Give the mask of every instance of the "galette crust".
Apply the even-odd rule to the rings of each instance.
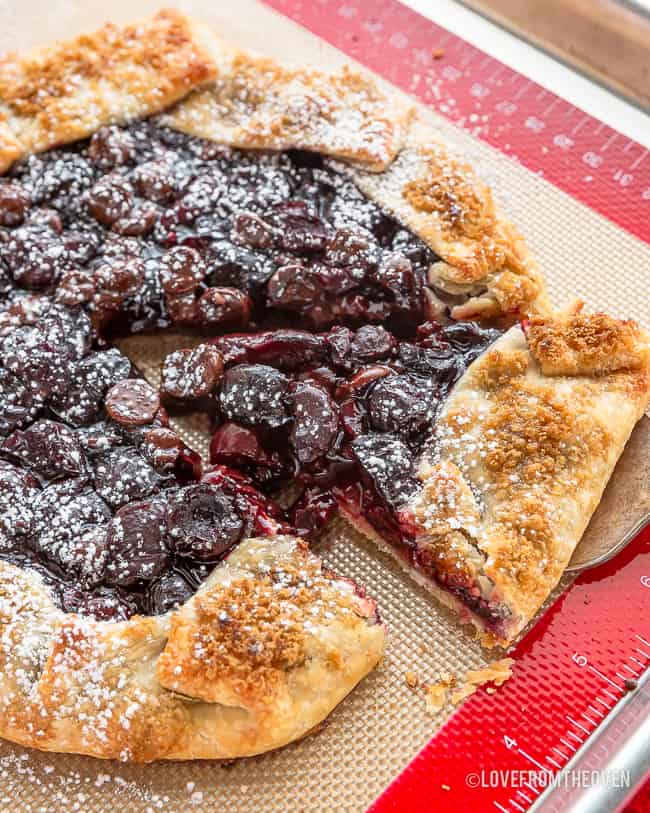
[[[441,259],[429,269],[429,284],[447,294],[466,294],[470,298],[450,311],[453,319],[516,317],[545,312],[549,309],[542,275],[521,234],[497,209],[490,188],[477,177],[470,165],[451,153],[433,128],[421,122],[414,122],[406,145],[387,170],[380,174],[370,173],[359,167],[343,167],[364,194],[391,213],[432,248]]]
[[[209,87],[195,92],[160,119],[163,124],[193,135],[226,143],[235,147],[277,150],[298,149],[317,152],[359,164],[372,171],[383,171],[397,155],[404,142],[413,108],[386,96],[371,79],[345,67],[338,73],[327,73],[311,68],[288,68],[270,59],[230,49],[224,44],[218,77]]]
[[[157,113],[179,102],[160,117],[160,122],[176,130],[236,147],[274,150],[299,149],[321,153],[350,175],[361,191],[423,239],[441,259],[430,267],[429,278],[432,301],[436,290],[444,296],[460,297],[451,310],[452,318],[512,321],[519,317],[548,311],[543,279],[519,231],[497,211],[489,189],[462,160],[451,155],[434,129],[415,120],[413,107],[395,97],[387,96],[371,78],[344,67],[339,73],[325,73],[313,68],[289,67],[231,46],[217,35],[175,11],[163,11],[142,23],[121,27],[108,25],[93,34],[23,54],[0,57],[0,173],[18,158],[91,135],[99,127]]]
[[[532,354],[546,376],[563,375],[605,375],[619,370],[640,368],[648,364],[650,349],[646,337],[635,322],[615,319],[604,313],[584,315],[580,306],[567,312],[532,319],[526,331],[529,346]]]
[[[575,343],[577,337],[597,335],[603,328],[629,351],[614,365],[603,360],[596,366],[591,352],[571,356],[570,374],[560,373],[556,365],[547,375],[538,360],[541,338],[528,339],[520,327],[513,327],[472,364],[446,400],[437,426],[435,444],[420,462],[421,491],[407,509],[417,528],[417,549],[430,553],[438,568],[466,573],[484,598],[507,612],[501,632],[486,632],[484,644],[508,644],[526,626],[557,583],[583,533],[632,430],[650,402],[650,337],[640,327],[597,314],[545,320],[545,328],[556,342]],[[475,614],[470,618],[481,631],[487,628]]]
[[[174,10],[165,10],[148,19],[126,26],[107,25],[95,32],[49,46],[36,48],[23,54],[6,54],[0,57],[0,172],[5,171],[15,159],[89,136],[102,125],[124,122],[158,112],[177,101],[193,89],[211,80],[217,74],[212,52],[218,49],[218,40],[206,29]]]
[[[317,725],[380,660],[386,634],[377,617],[374,602],[364,597],[352,583],[327,572],[301,541],[288,536],[246,540],[215,570],[195,595],[178,611],[155,617],[134,617],[122,623],[102,622],[57,610],[38,573],[0,562],[0,736],[42,750],[79,753],[105,758],[144,762],[160,759],[232,758],[260,753],[302,737]]]

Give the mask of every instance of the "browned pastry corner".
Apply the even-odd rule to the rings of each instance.
[[[160,759],[229,758],[254,754],[278,747],[306,734],[324,718],[381,658],[385,632],[377,617],[374,602],[361,596],[351,582],[323,572],[319,559],[293,538],[246,539],[212,574],[195,596],[175,613],[149,618],[138,616],[120,623],[100,622],[56,609],[38,574],[0,563],[0,734],[7,739],[44,750],[80,753],[105,758],[144,762]]]
[[[84,34],[72,40],[34,49],[24,54],[6,54],[0,57],[0,173],[17,158],[89,136],[104,124],[119,123],[158,112],[184,96],[191,90],[210,81],[217,73],[212,51],[218,48],[218,40],[208,30],[174,10],[163,10],[151,18],[126,26],[107,25],[92,34]]]

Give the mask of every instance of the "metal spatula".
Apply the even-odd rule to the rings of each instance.
[[[601,501],[567,568],[571,573],[596,566],[610,559],[629,543],[640,530],[650,522],[650,418],[644,415],[635,428],[608,484]]]

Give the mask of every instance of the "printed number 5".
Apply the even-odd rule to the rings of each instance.
[[[575,652],[572,657],[572,659],[578,666],[582,667],[586,666],[588,662],[585,656]]]

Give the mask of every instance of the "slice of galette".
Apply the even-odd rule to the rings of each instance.
[[[397,338],[381,327],[366,326],[354,331],[339,327],[318,335],[292,329],[222,336],[196,350],[173,353],[163,365],[162,398],[174,408],[179,394],[183,404],[208,405],[214,422],[210,462],[244,470],[260,489],[273,491],[290,481],[304,488],[289,512],[292,525],[313,541],[339,508],[354,525],[392,555],[423,585],[478,628],[486,645],[509,644],[534,615],[558,581],[584,531],[631,432],[650,401],[650,346],[647,333],[634,324],[574,309],[566,313],[536,319],[503,332],[471,324],[421,325],[415,338]],[[219,376],[189,375],[188,362],[209,353],[219,358]],[[181,394],[180,381],[194,388]]]
[[[478,628],[486,645],[507,644],[528,624],[558,581],[601,498],[604,489],[631,432],[650,402],[650,336],[632,322],[615,320],[603,314],[586,315],[579,309],[511,328],[479,357],[458,381],[443,404],[429,444],[416,464],[418,485],[395,511],[402,531],[401,545],[385,539],[381,529],[353,502],[345,499],[343,508],[352,521],[392,553],[418,581]]]

